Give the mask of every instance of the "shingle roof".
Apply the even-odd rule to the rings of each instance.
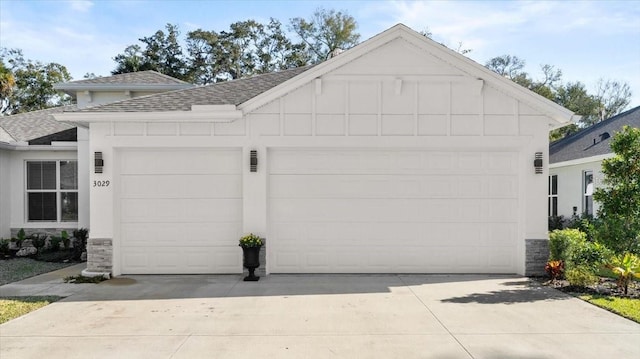
[[[563,139],[550,144],[550,163],[556,163],[611,153],[610,144],[611,139],[623,126],[627,125],[633,127],[640,128],[640,106],[638,106],[580,131]]]
[[[80,112],[151,112],[174,111],[190,111],[192,105],[238,105],[286,81],[311,68],[311,65],[282,71],[254,76],[249,78],[217,83],[209,85],[155,94],[84,109]]]
[[[75,110],[77,105],[69,105],[67,106],[57,107],[13,115],[0,117],[0,127],[13,138],[14,141],[27,141],[56,133],[76,127],[74,125],[57,121],[50,115],[52,114]]]
[[[76,85],[79,84],[188,84],[187,82],[162,74],[158,72],[149,70],[150,71],[144,71],[120,74],[104,77],[100,77],[89,79],[74,81],[67,83]]]

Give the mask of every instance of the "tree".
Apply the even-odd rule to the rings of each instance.
[[[186,71],[186,62],[178,38],[180,34],[177,25],[168,24],[165,26],[166,32],[159,30],[153,35],[148,37],[144,37],[139,39],[145,46],[144,48],[138,45],[130,45],[126,47],[123,54],[118,54],[114,58],[117,64],[116,69],[111,73],[114,74],[149,70],[153,70],[178,79],[189,80]]]
[[[310,59],[310,63],[318,63],[326,60],[332,52],[340,49],[345,50],[354,46],[358,43],[360,36],[356,31],[357,27],[357,22],[353,17],[343,12],[318,8],[308,20],[299,17],[290,19],[290,29],[298,35],[304,45]]]
[[[584,124],[590,125],[601,121],[620,113],[630,104],[630,100],[632,93],[628,84],[610,80],[599,79],[597,86],[597,91],[595,97],[599,103],[599,117],[597,121],[593,121]]]
[[[550,132],[550,141],[558,140],[585,127],[592,125],[622,112],[630,104],[631,92],[628,84],[615,81],[601,79],[598,83],[598,87],[595,95],[589,94],[583,84],[579,82],[562,84],[562,72],[551,65],[542,65],[541,70],[543,77],[539,79],[533,79],[524,69],[526,64],[524,60],[512,55],[503,55],[490,59],[484,66],[528,89],[567,108],[582,117],[579,123],[566,126]]]
[[[602,171],[605,176],[604,181],[605,186],[596,190],[593,198],[601,204],[598,212],[598,223],[596,227],[596,239],[617,253],[631,252],[640,255],[640,129],[626,126],[613,137],[610,146],[616,156],[602,161]]]
[[[8,106],[10,97],[13,92],[13,89],[15,85],[15,79],[13,74],[10,70],[4,63],[0,58],[0,113],[4,113],[4,109]]]
[[[70,97],[54,89],[53,84],[70,81],[71,77],[65,66],[55,63],[45,63],[25,59],[20,49],[7,49],[3,48],[0,52],[0,62],[3,68],[0,72],[3,79],[2,84],[2,114],[13,114],[43,109],[72,103]],[[9,90],[10,83],[13,78],[13,84]]]

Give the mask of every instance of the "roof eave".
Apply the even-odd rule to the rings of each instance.
[[[189,84],[85,84],[63,83],[54,84],[54,89],[64,91],[164,91],[177,90],[195,87],[195,85]]]

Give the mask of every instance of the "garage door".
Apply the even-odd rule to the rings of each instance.
[[[468,152],[400,150],[354,150],[276,149],[269,152],[270,270],[277,273],[515,273],[516,242],[518,227],[518,201],[517,152]]]
[[[236,243],[241,234],[242,202],[241,150],[164,149],[160,150],[123,150],[120,157],[119,203],[121,268],[123,274],[238,273],[241,269],[241,254]]]

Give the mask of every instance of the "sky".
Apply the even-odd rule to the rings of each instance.
[[[293,17],[309,18],[316,8],[334,9],[348,13],[356,19],[361,40],[365,40],[401,22],[417,31],[429,30],[435,40],[455,49],[460,47],[473,50],[465,56],[481,64],[494,57],[509,54],[526,60],[526,69],[534,78],[541,78],[540,65],[549,64],[561,70],[564,82],[583,82],[590,93],[595,93],[599,78],[621,81],[629,84],[633,93],[631,107],[640,106],[640,0],[612,1],[398,1],[373,1],[298,1],[128,0],[78,0],[72,1],[0,0],[0,47],[22,49],[26,58],[43,62],[56,62],[66,66],[75,80],[82,79],[87,72],[107,77],[115,67],[113,57],[122,52],[126,46],[137,43],[139,38],[149,36],[169,23],[178,25],[182,34],[198,29],[219,31],[228,30],[230,23],[252,19],[264,23],[274,18],[287,25]]]

